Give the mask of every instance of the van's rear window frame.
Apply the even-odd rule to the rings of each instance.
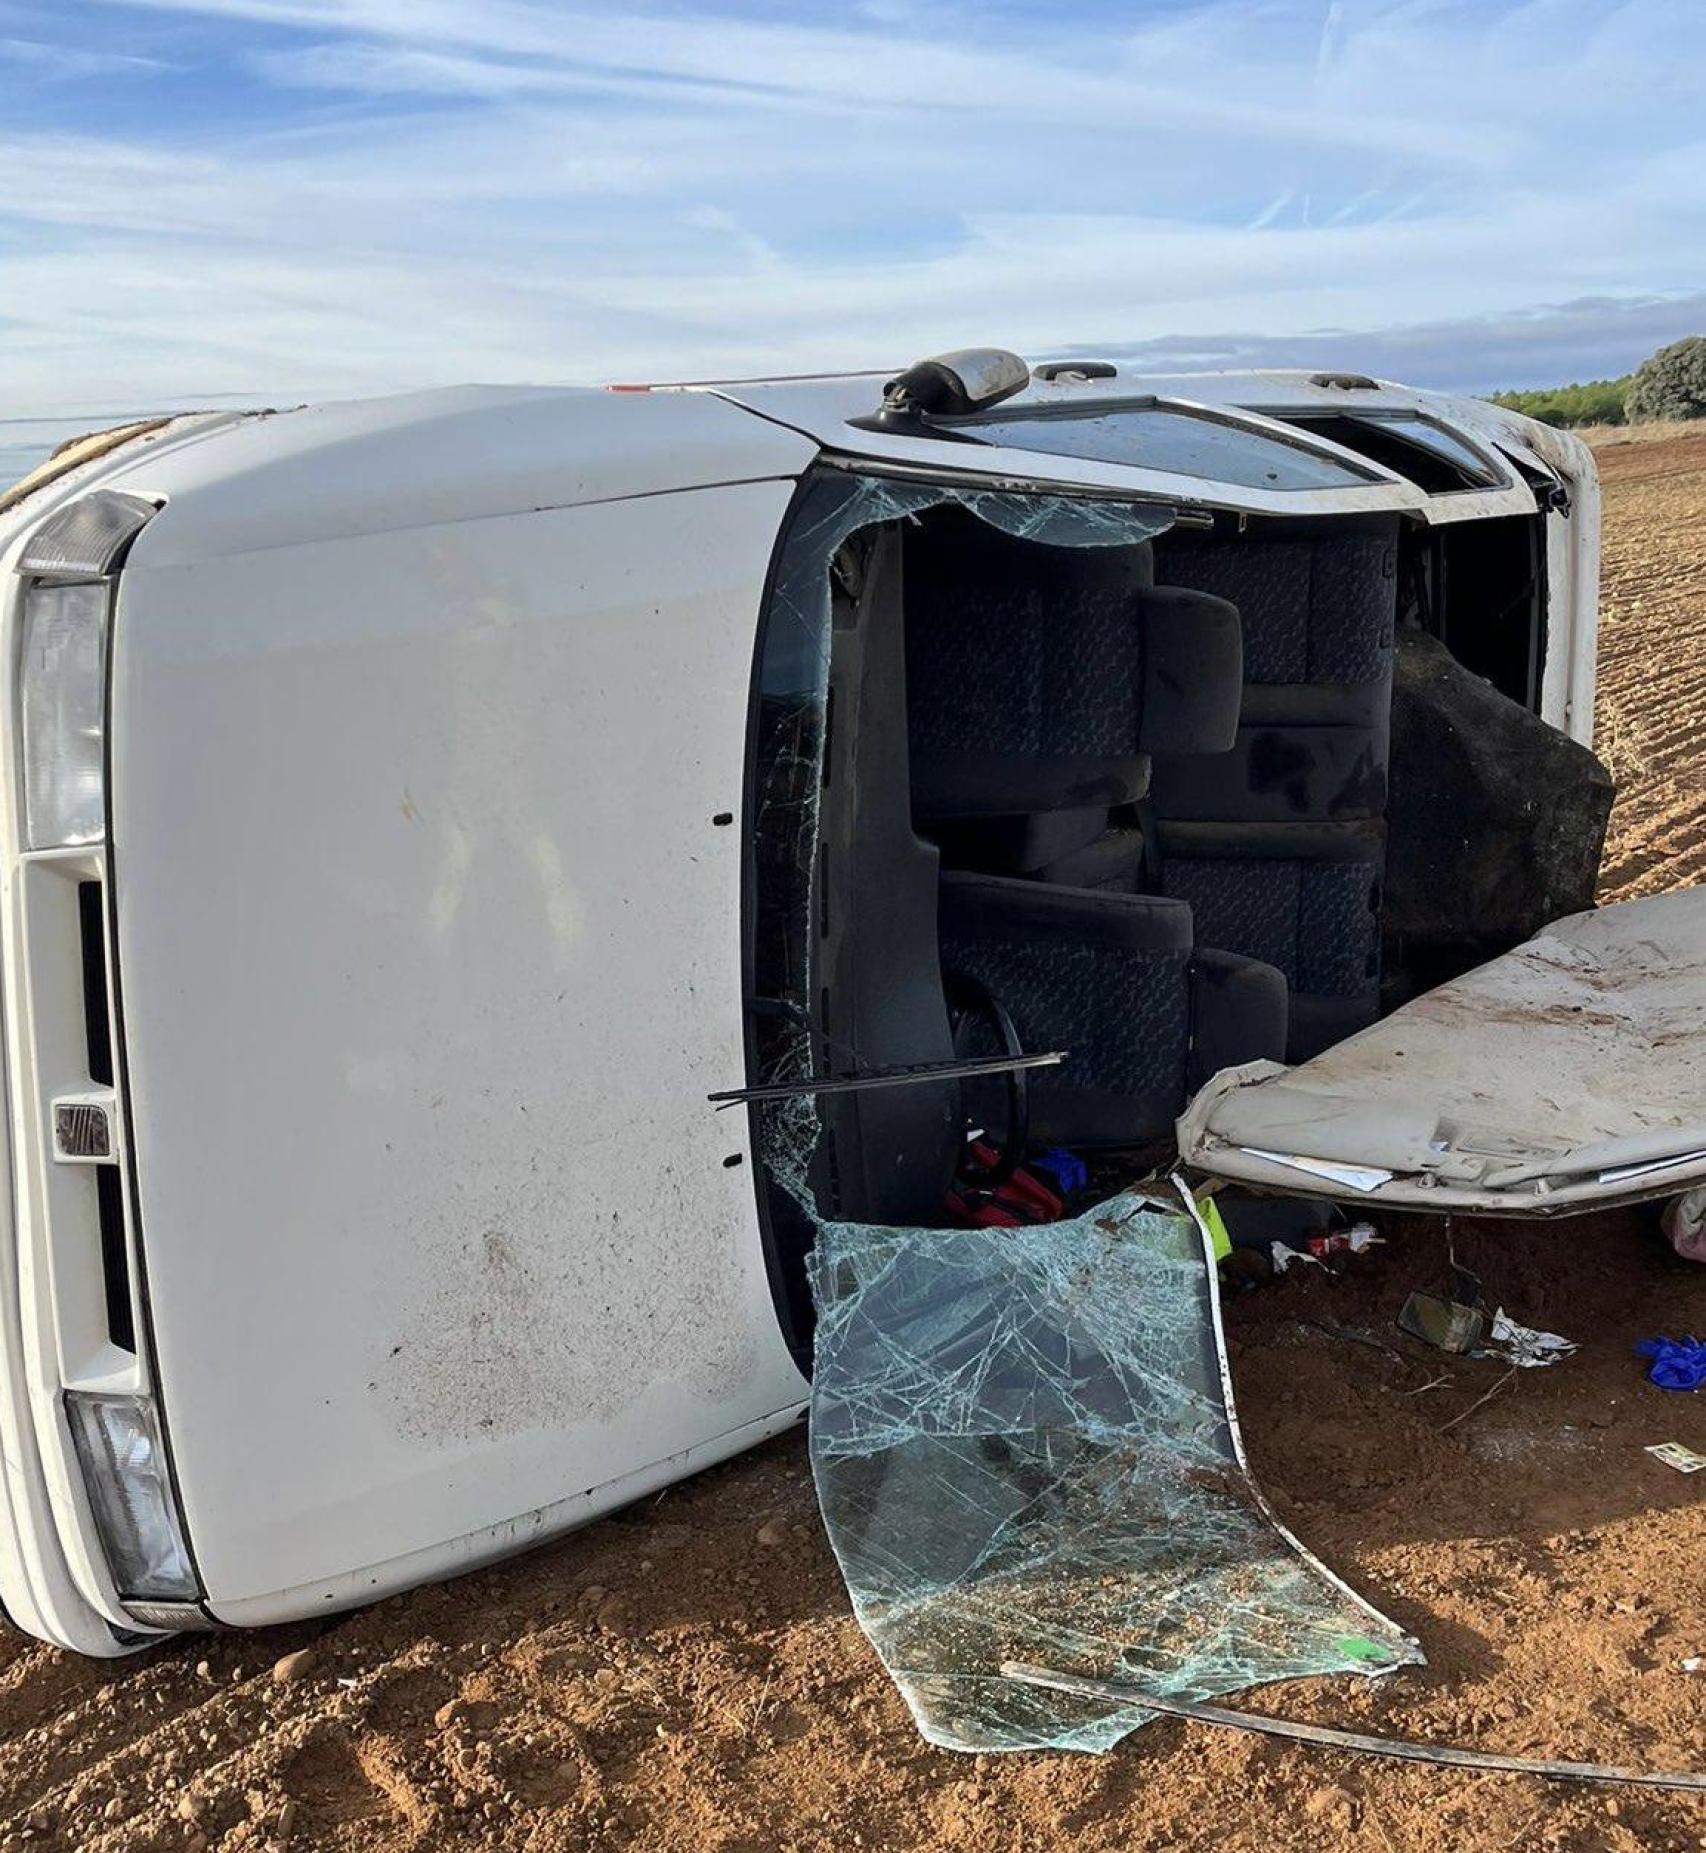
[[[1430,488],[1409,475],[1399,463],[1368,459],[1419,488],[1432,499],[1461,495],[1485,494],[1515,487],[1522,479],[1504,459],[1463,430],[1420,408],[1393,406],[1308,406],[1249,408],[1268,418],[1291,424],[1305,434],[1326,422],[1398,428],[1404,441],[1405,428],[1421,427],[1436,431],[1480,463],[1484,480],[1460,482],[1450,487]],[[1410,445],[1443,467],[1453,467],[1452,460],[1418,442]],[[1338,443],[1337,439],[1321,431],[1323,441]]]

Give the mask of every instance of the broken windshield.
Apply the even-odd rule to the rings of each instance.
[[[857,534],[955,503],[1016,538],[1059,547],[1132,547],[1170,528],[1177,516],[1171,505],[996,491],[948,483],[913,483],[821,469],[803,487],[783,536],[774,584],[762,622],[755,696],[748,914],[748,1085],[798,1082],[824,1071],[813,921],[820,918],[818,839],[824,768],[835,574],[850,568],[842,549]],[[804,1272],[815,1210],[808,1180],[822,1125],[811,1100],[756,1102],[751,1108],[753,1149],[768,1156],[759,1181],[760,1206],[779,1317],[801,1365],[808,1361],[811,1310]]]
[[[1180,1210],[1127,1193],[1073,1220],[1026,1228],[929,1230],[829,1224],[819,1230],[811,1268],[819,1315],[811,1417],[812,1465],[825,1522],[861,1623],[930,1741],[958,1750],[1106,1749],[1153,1713],[1004,1679],[998,1668],[1013,1660],[1120,1681],[1163,1697],[1200,1700],[1276,1679],[1339,1672],[1376,1673],[1422,1659],[1417,1644],[1302,1552],[1270,1515],[1242,1460],[1220,1346],[1213,1272],[1196,1222]]]

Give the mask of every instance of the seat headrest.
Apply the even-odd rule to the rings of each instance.
[[[1162,586],[1146,590],[1138,598],[1143,638],[1143,693],[1138,747],[1147,754],[1211,755],[1229,751],[1236,743],[1242,698],[1243,660],[1241,623],[1237,607],[1221,597],[1187,588]]]

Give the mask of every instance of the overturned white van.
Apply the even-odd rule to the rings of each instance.
[[[818,1217],[912,1225],[939,1220],[975,1121],[1009,1168],[1031,1144],[1063,1145],[1130,1179],[1184,1143],[1191,1163],[1265,1187],[1563,1207],[1671,1188],[1706,1171],[1706,1145],[1665,1060],[1547,1118],[1528,1047],[1566,1065],[1581,1033],[1655,1038],[1615,995],[1626,941],[1607,920],[1558,930],[1536,989],[1511,980],[1431,1033],[1455,1064],[1443,1081],[1393,1027],[1590,899],[1610,785],[1591,753],[1599,505],[1581,444],[1495,407],[1345,375],[1132,376],[1100,360],[1035,367],[993,353],[947,356],[900,374],[624,390],[469,389],[274,413],[173,418],[73,449],[0,503],[6,733],[0,802],[9,1239],[0,1245],[0,1601],[16,1626],[97,1655],[175,1628],[282,1621],[355,1603],[513,1551],[770,1435],[800,1414],[811,1347],[804,1260]],[[1643,940],[1645,997],[1695,1017],[1654,962],[1688,965],[1692,912]]]

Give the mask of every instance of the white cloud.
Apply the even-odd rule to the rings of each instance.
[[[552,87],[573,71],[589,84],[601,73],[720,86],[737,94],[770,92],[818,100],[838,110],[861,106],[1000,115],[1007,120],[1228,133],[1375,150],[1455,163],[1480,160],[1505,140],[1497,124],[1479,147],[1445,147],[1391,98],[1382,110],[1323,108],[1315,97],[1288,100],[1285,85],[1248,83],[1159,81],[1145,66],[1143,38],[1135,35],[1111,67],[1098,34],[1063,33],[1045,16],[1008,47],[993,33],[944,37],[746,18],[707,10],[652,12],[529,4],[521,0],[178,0],[122,0],[128,5],[343,32],[371,42],[417,47],[450,45],[513,59],[540,60],[539,87]],[[462,61],[470,81],[485,81],[477,64]],[[458,62],[440,60],[434,88]],[[393,61],[385,81],[393,89],[402,68]]]
[[[29,38],[0,36],[0,62],[18,67],[41,79],[74,81],[97,77],[161,71],[169,68],[164,60],[119,52],[111,52]]]
[[[1686,0],[1226,0],[1143,16],[923,7],[902,0],[777,18],[682,4],[667,13],[494,0],[113,0],[126,54],[203,60],[208,98],[231,92],[231,115],[100,133],[101,107],[0,133],[8,336],[0,351],[0,404],[19,413],[70,401],[190,400],[207,393],[377,390],[463,378],[608,378],[887,363],[979,339],[1039,352],[1113,340],[1238,352],[1290,341],[1301,351],[1324,329],[1432,331],[1400,347],[1446,378],[1445,344],[1486,338],[1499,366],[1452,381],[1510,378],[1512,329],[1583,354],[1586,321],[1521,323],[1534,304],[1638,298],[1639,313],[1598,309],[1612,347],[1706,287],[1706,159],[1690,84],[1706,59],[1706,10]]]

